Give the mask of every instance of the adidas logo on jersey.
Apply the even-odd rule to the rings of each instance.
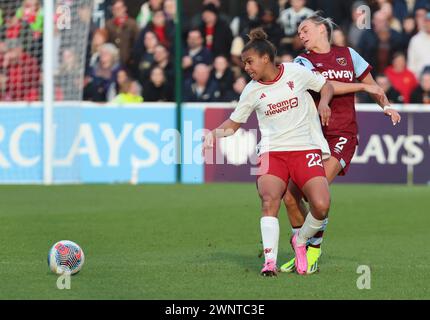
[[[261,100],[262,99],[266,97],[265,93],[262,93],[259,99]]]

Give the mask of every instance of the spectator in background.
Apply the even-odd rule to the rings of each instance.
[[[408,67],[415,75],[418,79],[425,66],[430,65],[430,12],[427,13],[423,30],[419,31],[416,35],[411,38],[408,49]]]
[[[268,37],[275,46],[275,47],[279,47],[280,46],[281,40],[283,37],[283,31],[281,27],[276,22],[276,17],[274,12],[273,9],[269,8],[265,8],[263,12],[262,18],[262,27],[268,36]]]
[[[355,0],[307,0],[307,7],[315,11],[322,10],[325,17],[331,17],[336,24],[343,30],[347,29],[351,22],[351,15],[350,15],[352,4]],[[373,0],[367,0],[368,3]]]
[[[248,0],[246,3],[246,10],[245,15],[240,16],[236,16],[231,22],[230,27],[232,31],[233,37],[239,36],[244,37],[249,34],[250,30],[258,27],[263,23],[261,18],[263,13],[261,5],[255,0]]]
[[[404,53],[400,52],[396,52],[393,57],[392,65],[388,66],[385,71],[385,75],[387,76],[393,87],[395,89],[402,95],[404,103],[409,103],[411,94],[413,90],[417,87],[418,83],[415,76],[411,71],[406,68],[406,59]]]
[[[365,12],[361,10],[357,10],[361,7],[367,4],[363,1],[355,1],[352,6],[351,11],[352,22],[351,23],[348,29],[348,42],[353,48],[357,48],[361,37],[365,30],[364,28],[359,28],[359,24],[362,24],[364,18]]]
[[[208,5],[214,6],[218,12],[218,19],[222,21],[223,21],[224,24],[229,25],[231,21],[231,18],[227,15],[221,12],[221,0],[203,0],[201,1],[202,5],[202,10],[198,10],[200,11],[194,15],[189,21],[184,21],[185,23],[185,30],[187,30],[195,28],[199,28],[203,22],[202,18],[202,14],[201,14],[204,7]]]
[[[145,33],[143,41],[143,46],[138,46],[141,47],[140,51],[135,51],[134,54],[135,58],[133,59],[134,65],[132,69],[134,77],[139,80],[140,84],[143,86],[150,73],[150,69],[154,63],[154,57],[155,49],[159,44],[158,39],[154,32],[150,31]]]
[[[111,88],[111,86],[115,86],[117,74],[121,68],[119,53],[119,49],[114,45],[110,43],[106,43],[101,46],[99,60],[97,64],[92,68],[90,68],[89,74],[85,80],[84,95],[84,100],[100,102],[106,102],[108,97],[107,96],[108,92]]]
[[[131,77],[129,75],[126,70],[122,69],[121,69],[117,72],[116,77],[116,82],[112,85],[110,86],[108,91],[107,94],[107,101],[111,101],[120,93],[120,89],[122,85],[126,83],[128,81],[133,81]]]
[[[231,69],[228,61],[226,57],[222,56],[219,56],[215,58],[210,78],[217,83],[219,89],[220,95],[218,101],[228,102],[233,90],[234,75]]]
[[[174,100],[173,93],[173,88],[169,82],[167,81],[166,77],[162,68],[156,66],[152,69],[151,69],[149,81],[145,81],[143,88],[143,96],[146,102],[159,102],[172,101]]]
[[[417,26],[417,28],[418,32],[424,30],[425,26],[426,15],[428,11],[425,7],[421,8],[418,8],[415,12],[415,19]]]
[[[106,22],[106,28],[108,35],[108,42],[115,44],[119,48],[120,58],[121,63],[125,66],[129,66],[131,62],[130,60],[131,56],[131,52],[134,44],[136,40],[138,33],[138,27],[134,19],[128,16],[127,12],[127,8],[123,0],[116,0],[112,7],[113,18]]]
[[[153,12],[152,20],[140,33],[137,39],[137,43],[138,45],[142,43],[142,40],[147,32],[151,31],[155,33],[160,43],[161,44],[169,49],[171,47],[174,41],[175,29],[173,21],[167,21],[164,13],[161,9]]]
[[[402,32],[402,25],[400,21],[394,16],[393,15],[393,7],[391,3],[389,2],[385,2],[381,4],[380,9],[386,16],[388,23],[390,28],[400,33]]]
[[[340,47],[345,47],[347,46],[346,39],[344,32],[341,29],[337,28],[333,30],[332,37],[332,44]]]
[[[382,74],[378,74],[375,78],[376,83],[383,89],[390,103],[395,104],[403,103],[403,98],[399,92],[392,87],[390,82],[386,75]],[[359,102],[364,103],[374,103],[374,101],[370,96],[370,95],[364,92],[359,92],[357,95]]]
[[[220,94],[219,89],[216,82],[210,79],[210,67],[204,64],[199,64],[195,66],[192,79],[185,82],[184,87],[183,97],[183,101],[188,102],[215,102],[219,100]]]
[[[248,81],[245,76],[241,75],[235,81],[233,85],[233,90],[227,98],[229,98],[225,100],[231,102],[239,101],[240,97],[248,82]]]
[[[211,52],[207,48],[202,45],[204,41],[200,29],[193,29],[188,32],[187,39],[187,46],[184,51],[184,55],[182,61],[182,66],[184,73],[184,78],[192,78],[192,73],[194,68],[196,64],[203,63],[209,65],[213,63],[213,57]]]
[[[420,85],[412,92],[411,97],[411,103],[417,103],[430,104],[430,67],[429,69],[424,71],[421,76],[420,79]]]
[[[176,4],[176,0],[164,0],[164,2],[163,9],[166,16],[166,20],[168,21],[175,22],[177,11]]]
[[[393,9],[394,15],[398,20],[402,22],[406,17],[414,14],[417,10],[421,8],[425,8],[428,4],[428,0],[394,0],[392,1],[393,5]]]
[[[390,103],[394,104],[399,103],[404,103],[403,98],[400,93],[395,89],[392,86],[389,80],[384,74],[381,74],[376,76],[375,80],[378,85],[383,89]],[[368,103],[372,103],[370,100]],[[370,98],[369,94],[367,96]]]
[[[374,28],[366,30],[365,31],[360,39],[358,46],[359,52],[364,59],[370,63],[373,67],[372,73],[378,74],[383,72],[390,63],[393,54],[398,51],[402,51],[402,38],[400,34],[394,30],[390,29],[386,15],[382,11],[378,10],[373,15],[372,24]]]
[[[279,16],[278,21],[284,32],[284,37],[282,41],[283,47],[289,50],[291,49],[291,45],[295,36],[297,35],[297,29],[299,24],[305,19],[312,15],[315,12],[311,9],[306,7],[306,0],[290,0],[291,7],[282,11]]]
[[[99,52],[100,48],[103,44],[107,43],[108,37],[108,35],[106,29],[96,29],[94,33],[91,42],[91,53],[88,64],[87,63],[88,67],[92,67],[98,62],[99,56]]]
[[[154,53],[154,62],[152,66],[153,67],[157,66],[161,68],[164,72],[169,83],[174,83],[175,79],[175,70],[172,62],[170,58],[169,52],[166,47],[165,47],[161,45],[157,45],[155,48]]]
[[[65,48],[62,53],[62,57],[61,62],[58,69],[55,73],[55,84],[58,89],[61,90],[61,94],[62,100],[74,100],[80,97],[81,87],[82,89],[81,81],[81,77],[82,77],[80,65],[78,61],[78,58],[73,48]]]
[[[136,19],[140,29],[144,29],[152,20],[153,14],[156,10],[157,11],[163,10],[163,0],[149,0],[142,4],[142,5],[139,13]]]
[[[120,104],[141,103],[143,102],[143,98],[140,94],[140,88],[139,84],[135,81],[127,80],[120,86],[120,93],[111,101],[114,103]]]
[[[24,51],[22,43],[19,39],[6,39],[6,51],[1,61],[1,83],[2,91],[0,97],[2,101],[36,101],[40,99],[39,89],[40,91],[40,70],[38,64],[37,59],[33,57]]]
[[[41,5],[39,0],[24,0],[21,7],[17,9],[15,16],[19,21],[27,23],[30,27],[33,34],[33,41],[42,37],[43,31],[43,14]]]
[[[287,52],[282,52],[274,59],[276,59],[278,64],[284,63],[287,62],[293,62],[294,60],[294,56]]]
[[[417,32],[417,28],[414,16],[408,16],[404,18],[402,25],[402,38],[404,45],[405,48],[407,48],[411,39]]]
[[[212,4],[208,4],[203,8],[202,15],[202,23],[200,27],[203,37],[205,41],[205,45],[208,50],[212,52],[213,56],[223,55],[228,57],[230,54],[231,45],[233,37],[231,30],[227,24],[223,20],[219,19],[219,14],[218,10],[216,6]]]
[[[238,36],[233,39],[230,51],[230,59],[232,62],[232,67],[235,71],[236,72],[241,72],[242,67],[241,54],[243,49],[245,45],[245,40],[240,36]]]

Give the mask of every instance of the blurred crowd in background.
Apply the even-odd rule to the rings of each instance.
[[[337,26],[333,34],[333,45],[350,46],[360,53],[373,67],[372,74],[383,89],[392,103],[430,103],[430,0],[372,0],[368,1],[334,0],[302,0],[244,1],[240,14],[232,14],[222,9],[223,0],[202,0],[196,14],[183,16],[183,23],[181,32],[182,52],[181,66],[183,73],[183,102],[232,102],[238,100],[242,91],[250,79],[242,71],[240,57],[241,51],[248,39],[247,35],[252,28],[262,27],[278,49],[277,62],[289,62],[304,50],[297,35],[297,28],[301,21],[310,16],[317,10],[322,10],[324,15],[332,17]],[[137,9],[126,0],[96,0],[96,4],[103,7],[103,19],[93,13],[85,62],[85,77],[82,85],[84,101],[121,103],[159,101],[175,101],[175,32],[176,0],[147,0]],[[30,101],[41,100],[41,78],[43,19],[42,0],[25,0],[12,11],[0,7],[0,97],[2,101]],[[70,73],[77,69],[72,52],[64,50],[56,73],[56,77],[66,70]],[[365,11],[359,9],[364,5],[370,8],[371,15],[370,28],[362,28]],[[357,94],[357,102],[371,102],[369,95]],[[68,100],[58,87],[56,98]]]

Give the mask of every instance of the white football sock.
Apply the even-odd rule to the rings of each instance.
[[[320,229],[324,223],[325,219],[321,220],[314,218],[312,214],[308,212],[308,215],[307,215],[304,223],[298,234],[297,239],[297,243],[300,245],[304,245],[307,243],[308,239],[312,238]]]
[[[292,230],[292,235],[294,235],[301,229],[299,228],[294,228],[290,229]]]
[[[268,259],[277,260],[278,247],[279,237],[279,225],[278,218],[269,216],[265,216],[261,218],[260,222],[262,238],[264,254],[265,256],[265,262]]]
[[[320,234],[325,231],[328,223],[328,218],[325,218],[323,224],[319,230],[316,235],[318,236],[316,236],[312,237],[309,241],[309,244],[314,246],[321,245],[323,241],[323,237],[322,235],[318,235]]]

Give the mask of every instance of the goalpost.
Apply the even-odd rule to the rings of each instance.
[[[45,185],[50,185],[53,181],[53,140],[54,136],[53,123],[54,85],[53,83],[54,67],[54,51],[53,47],[54,25],[54,20],[49,18],[44,20],[43,39],[43,101],[43,181]],[[45,17],[54,17],[54,0],[44,0],[44,13]]]
[[[92,15],[93,0],[43,0],[43,92],[43,182],[47,185],[52,184],[54,180],[54,165],[53,161],[55,144],[54,111],[54,101],[82,101],[83,80],[85,68],[88,38]],[[63,121],[62,126],[69,124]]]

